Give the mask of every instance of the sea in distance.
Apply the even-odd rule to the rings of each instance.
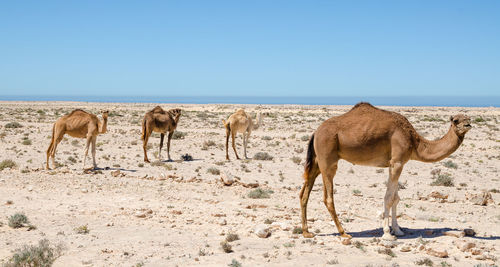
[[[0,95],[0,101],[65,101],[88,102],[129,103],[168,103],[191,104],[243,104],[300,105],[353,105],[359,102],[369,102],[374,105],[383,106],[438,106],[451,107],[455,106],[460,107],[500,107],[500,96],[399,96],[389,97],[377,96],[355,97],[357,96],[348,97],[344,96],[338,97],[331,96],[319,97],[274,96],[270,97],[258,96],[58,96],[26,95],[22,96],[8,95]]]

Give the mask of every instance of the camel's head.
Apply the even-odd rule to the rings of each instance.
[[[104,110],[103,112],[102,110],[102,115],[103,119],[107,119],[109,114],[109,111],[108,110]]]
[[[174,109],[170,109],[168,112],[172,117],[173,119],[177,121],[180,117],[182,112],[182,110],[178,108]]]
[[[462,136],[466,133],[472,128],[471,123],[471,121],[469,117],[463,114],[457,114],[459,115],[451,116],[450,119],[451,123],[457,135]]]

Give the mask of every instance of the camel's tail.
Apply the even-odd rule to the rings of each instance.
[[[316,156],[314,148],[314,135],[313,133],[309,142],[307,151],[306,162],[305,164],[303,178],[307,180],[310,176],[312,176],[316,177],[319,173],[319,169],[318,165],[316,161]]]

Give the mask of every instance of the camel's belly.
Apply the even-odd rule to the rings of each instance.
[[[83,132],[72,131],[68,131],[65,133],[73,137],[78,138],[85,138],[87,137],[87,133],[86,130],[83,134]]]

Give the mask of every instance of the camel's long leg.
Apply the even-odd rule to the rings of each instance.
[[[235,142],[235,138],[236,132],[234,131],[231,132],[232,142],[232,146],[235,153],[237,159],[240,159],[237,153]]]
[[[397,206],[399,202],[400,198],[398,192],[398,185],[396,188],[396,192],[393,200],[391,216],[392,222],[392,230],[395,236],[403,236],[404,234],[404,233],[399,226],[397,222]]]
[[[229,142],[229,138],[231,130],[230,131],[230,126],[229,124],[226,128],[226,160],[229,160],[228,148]]]
[[[328,162],[328,165],[324,167],[321,171],[323,179],[324,189],[324,202],[331,216],[335,223],[339,233],[341,236],[350,238],[350,235],[346,234],[340,222],[336,213],[334,202],[333,189],[333,179],[336,173],[337,169],[337,161],[333,162]]]
[[[391,159],[391,163],[389,171],[389,177],[387,185],[387,190],[384,199],[384,210],[383,229],[384,233],[382,238],[388,240],[396,240],[395,236],[391,235],[389,225],[389,213],[390,209],[393,205],[398,203],[394,200],[397,193],[398,185],[398,180],[402,170],[403,166],[402,162],[393,162]],[[393,212],[393,222],[397,219]]]
[[[84,151],[83,168],[84,170],[85,168],[85,166],[88,153],[88,150],[92,140],[92,136],[89,132],[89,134],[87,134],[85,150]]]
[[[161,152],[163,145],[164,138],[165,134],[163,133],[161,133],[160,136],[160,144],[158,156],[158,158],[161,162]]]
[[[247,148],[248,134],[249,133],[245,132],[243,134],[243,139],[244,155],[245,159],[248,159],[246,150]]]
[[[174,131],[171,132],[170,131],[167,137],[167,149],[168,161],[171,161],[170,152],[169,154],[170,149],[170,145],[171,141]]]
[[[54,140],[55,140],[53,145],[51,147],[50,155],[51,155],[53,167],[56,168],[55,160],[55,156],[56,150],[58,145],[61,141],[63,139],[64,133],[63,131],[55,131]]]
[[[93,165],[94,169],[97,169],[96,158],[96,140],[97,136],[95,135],[93,136],[92,137],[92,151]]]
[[[315,235],[308,231],[307,216],[307,208],[308,200],[316,178],[319,174],[319,170],[317,165],[315,165],[310,172],[306,178],[305,176],[305,181],[300,193],[301,216],[302,226],[302,233],[304,237],[309,238],[313,237]]]
[[[49,159],[51,155],[53,146],[54,146],[55,141],[54,130],[52,134],[51,142],[47,150],[46,155],[47,160],[46,163],[46,169],[48,170],[50,169],[49,164]]]
[[[147,154],[147,146],[149,138],[152,132],[152,128],[147,126],[147,123],[144,130],[145,131],[144,136],[143,142],[144,160],[145,162],[149,162],[149,160]]]

